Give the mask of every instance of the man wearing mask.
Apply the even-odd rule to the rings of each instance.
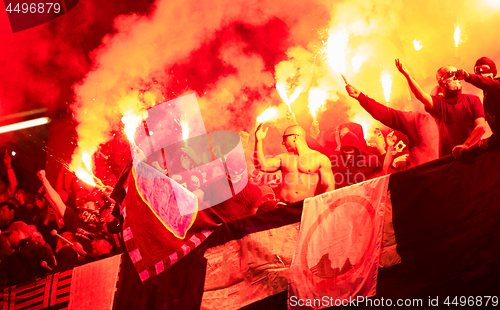
[[[437,81],[443,93],[443,96],[432,96],[424,92],[398,59],[396,59],[396,67],[406,78],[411,90],[417,99],[423,103],[427,112],[434,118],[438,127],[439,135],[439,151],[440,157],[452,154],[458,159],[462,151],[467,149],[476,143],[484,133],[486,124],[481,102],[478,96],[462,94],[462,87],[456,67],[446,66],[442,67],[437,71],[436,76]]]
[[[476,62],[474,68],[474,74],[470,74],[462,69],[458,70],[459,76],[463,78],[467,82],[483,90],[484,98],[483,98],[485,117],[493,133],[494,134],[485,141],[489,141],[500,137],[500,78],[496,77],[497,71],[495,63],[490,59],[486,57],[481,57]]]

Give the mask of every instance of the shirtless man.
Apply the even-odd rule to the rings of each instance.
[[[324,155],[309,148],[306,142],[306,133],[304,129],[297,125],[290,126],[284,131],[282,144],[286,147],[288,153],[284,153],[272,158],[265,157],[263,153],[262,140],[266,137],[268,129],[262,131],[262,123],[257,128],[255,134],[255,149],[254,164],[256,169],[266,172],[275,172],[281,169],[283,177],[281,193],[281,198],[286,201],[293,202],[299,201],[313,196],[318,193],[316,189],[320,189],[319,193],[327,192],[335,189],[335,185],[330,160]]]

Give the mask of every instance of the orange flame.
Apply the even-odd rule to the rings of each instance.
[[[181,122],[182,136],[184,141],[188,141],[187,140],[189,136],[189,130],[188,123],[186,122]]]
[[[326,43],[326,50],[328,62],[330,66],[334,71],[342,73],[346,71],[346,51],[349,40],[349,34],[344,30],[342,30],[329,37]]]
[[[461,31],[459,26],[457,25],[455,28],[454,36],[455,46],[456,47],[458,47],[460,43],[462,43],[461,35]]]
[[[134,142],[134,138],[137,127],[139,126],[143,119],[142,117],[131,112],[127,112],[122,118],[122,122],[125,126],[124,129],[125,135],[126,133],[127,138],[130,142]]]
[[[280,113],[278,108],[276,107],[270,107],[267,109],[260,115],[256,118],[257,123],[261,123],[266,122],[273,121],[279,118],[280,117]]]
[[[95,180],[94,182],[93,176],[82,168],[75,170],[75,173],[78,178],[86,183],[95,187],[96,185]]]
[[[384,95],[386,102],[390,102],[390,98],[392,86],[393,78],[390,74],[384,71],[382,71],[381,77],[380,82],[381,80],[382,87],[384,91]]]
[[[423,46],[422,46],[421,42],[416,39],[415,38],[413,42],[414,48],[417,51],[421,50]]]
[[[315,87],[309,90],[308,107],[313,119],[316,119],[317,115],[317,113],[325,104],[328,97],[328,93],[320,88]]]
[[[275,84],[278,91],[278,93],[282,99],[286,104],[288,107],[288,109],[291,113],[291,103],[293,103],[298,97],[303,90],[303,87],[301,86],[296,87],[294,91],[290,97],[288,97],[286,83],[284,82],[279,82]]]
[[[82,161],[85,166],[85,169],[83,166],[76,169],[74,171],[77,177],[84,182],[95,187],[96,186],[96,182],[94,181],[94,177],[92,173],[92,164],[91,166],[92,156],[89,154],[84,152],[81,157]]]

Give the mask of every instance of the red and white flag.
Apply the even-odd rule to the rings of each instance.
[[[353,300],[358,296],[368,297],[375,295],[377,275],[381,254],[384,217],[388,189],[389,175],[330,192],[305,200],[302,215],[300,232],[289,274],[289,309],[298,306],[305,306],[317,309],[338,305]]]

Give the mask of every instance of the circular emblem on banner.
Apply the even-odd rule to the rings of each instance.
[[[301,266],[305,274],[312,273],[319,282],[319,287],[330,284],[342,282],[351,275],[354,274],[366,257],[368,247],[373,243],[375,236],[374,232],[372,228],[375,216],[375,210],[372,204],[366,198],[359,196],[351,195],[336,200],[330,203],[328,208],[320,214],[316,220],[311,226],[307,232],[300,253]],[[323,232],[319,228],[320,226],[334,224],[334,228],[330,229],[334,235],[324,236],[317,234]],[[309,262],[308,255],[313,250],[316,257],[320,257],[318,261]],[[329,217],[337,212],[337,218]],[[334,244],[328,244],[334,239]],[[363,233],[368,231],[368,235]],[[322,240],[326,238],[327,242]]]

